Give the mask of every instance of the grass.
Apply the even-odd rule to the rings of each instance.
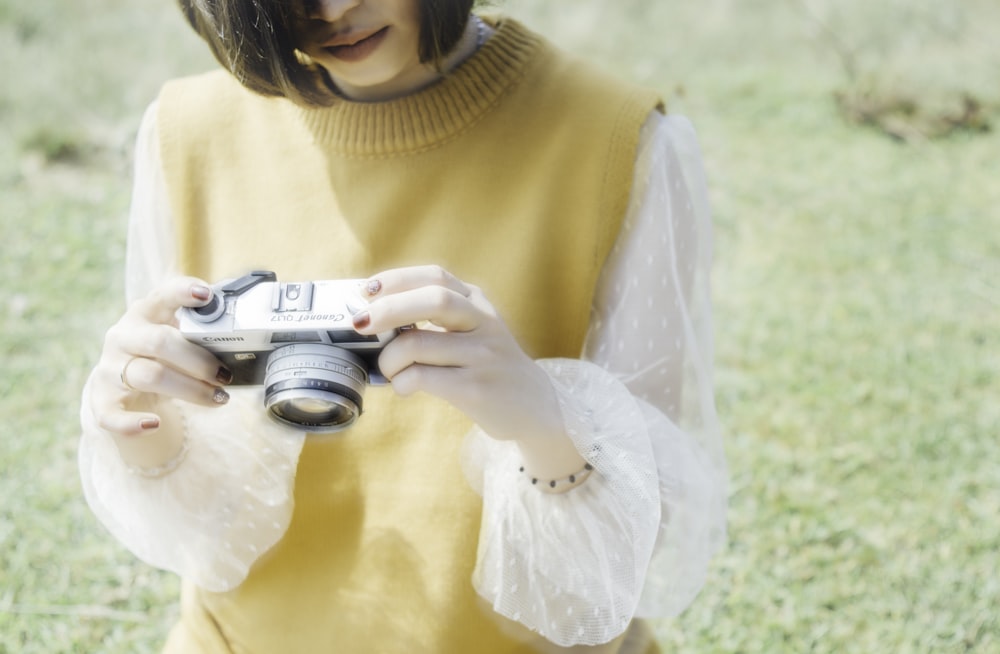
[[[731,541],[697,602],[681,618],[656,625],[667,652],[990,652],[1000,650],[1000,526],[1000,456],[1000,281],[1000,135],[997,130],[901,142],[873,128],[850,124],[833,97],[892,74],[878,89],[920,89],[928,104],[946,105],[957,92],[975,92],[999,121],[990,81],[997,60],[982,56],[980,33],[995,33],[1000,17],[988,2],[911,3],[898,15],[900,30],[885,26],[891,2],[874,13],[859,2],[811,3],[811,15],[792,1],[678,3],[510,0],[511,10],[554,35],[560,43],[663,90],[672,107],[691,116],[700,130],[715,205],[718,395],[732,471]],[[4,374],[0,380],[0,652],[155,652],[176,612],[177,580],[134,561],[101,530],[81,499],[74,458],[79,389],[98,352],[102,333],[121,311],[124,218],[128,200],[129,149],[142,109],[165,78],[210,64],[168,1],[139,8],[112,0],[39,4],[0,0],[0,53],[8,64],[8,81],[0,92],[0,228],[3,239],[0,327]],[[816,23],[817,16],[842,35],[861,69],[852,77]],[[915,33],[925,47],[904,40]]]

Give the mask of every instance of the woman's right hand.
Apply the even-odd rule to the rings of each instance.
[[[126,437],[154,432],[161,427],[161,416],[153,411],[156,397],[175,398],[204,406],[218,406],[227,403],[230,395],[221,387],[232,381],[232,373],[208,350],[185,339],[177,328],[176,311],[183,307],[199,307],[208,303],[212,295],[211,289],[201,280],[189,277],[176,277],[162,284],[145,297],[133,303],[119,321],[107,331],[101,356],[90,378],[90,405],[98,425],[115,436]]]

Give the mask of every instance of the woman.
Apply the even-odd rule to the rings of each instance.
[[[110,332],[84,395],[81,470],[89,503],[108,528],[140,558],[184,577],[183,614],[166,647],[177,652],[377,651],[506,652],[601,644],[599,651],[657,651],[639,619],[683,611],[700,588],[708,560],[724,539],[724,467],[713,404],[707,275],[710,258],[708,217],[696,143],[686,120],[662,116],[657,95],[615,80],[560,52],[512,19],[471,15],[471,1],[363,0],[246,3],[181,0],[186,16],[227,70],[168,83],[142,122],[129,239],[129,309]],[[364,336],[415,324],[386,346],[377,363],[392,385],[366,389],[364,417],[341,435],[321,437],[265,421],[261,387],[228,387],[233,372],[177,331],[176,311],[210,301],[209,283],[261,268],[273,269],[285,281],[364,278],[353,326]]]

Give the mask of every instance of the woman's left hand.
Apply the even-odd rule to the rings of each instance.
[[[385,347],[379,359],[380,369],[398,394],[405,396],[421,391],[443,398],[464,413],[492,437],[504,440],[529,441],[563,435],[563,423],[555,392],[546,373],[526,354],[479,288],[463,282],[439,266],[419,266],[386,271],[371,278],[360,292],[371,301],[367,309],[353,316],[358,333],[369,335],[413,324],[419,328],[404,331]]]

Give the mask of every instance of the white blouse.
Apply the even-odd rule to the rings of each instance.
[[[514,442],[493,440],[476,428],[467,437],[463,463],[468,481],[482,495],[484,507],[473,585],[498,612],[562,646],[605,643],[624,631],[632,617],[672,617],[688,606],[703,585],[709,560],[725,541],[726,471],[713,394],[710,288],[711,221],[699,146],[687,119],[653,112],[642,129],[629,208],[617,242],[601,274],[582,360],[541,360],[559,395],[569,437],[595,471],[582,485],[563,494],[541,493],[519,469],[519,450]],[[256,388],[233,386],[226,411],[184,405],[184,419],[163,427],[184,429],[189,448],[182,465],[157,479],[135,474],[121,461],[111,436],[98,428],[84,389],[79,459],[84,492],[93,511],[115,537],[144,562],[176,573],[206,590],[220,592],[239,586],[256,559],[281,539],[291,519],[294,477],[304,438],[303,433],[262,420]],[[138,136],[126,264],[126,299],[133,302],[176,271],[172,218],[160,159],[154,102],[146,112]]]

